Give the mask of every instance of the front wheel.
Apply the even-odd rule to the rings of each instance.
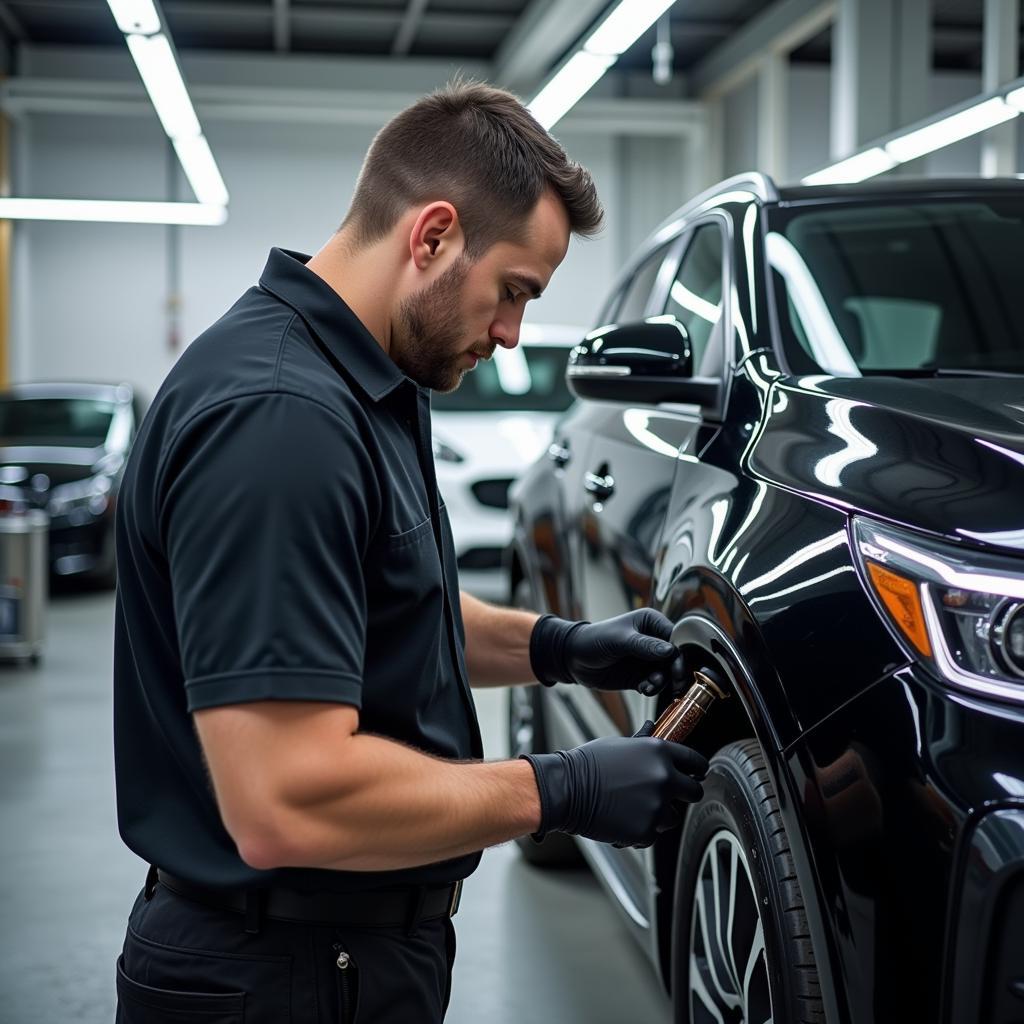
[[[759,744],[754,739],[728,744],[712,758],[702,801],[690,809],[683,829],[676,879],[673,931],[672,985],[675,1024],[762,1024],[774,1021],[795,1024],[822,1024],[824,1017],[818,975],[802,896],[777,799]]]

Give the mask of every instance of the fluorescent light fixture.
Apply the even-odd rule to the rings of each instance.
[[[545,129],[549,129],[590,90],[616,60],[615,56],[594,54],[578,50],[544,87],[529,105],[529,110]]]
[[[673,4],[675,0],[622,0],[585,41],[584,48],[589,53],[620,56]]]
[[[162,27],[159,15],[152,0],[108,0],[108,4],[119,28],[125,34],[138,33],[148,35],[160,32]]]
[[[0,198],[0,219],[85,221],[212,226],[223,224],[228,217],[225,207],[199,203],[23,198]]]
[[[995,97],[894,139],[885,145],[886,152],[900,162],[912,160],[988,129],[1018,116],[1021,110],[1007,104],[1001,97]]]
[[[895,167],[898,161],[879,146],[838,162],[803,178],[801,183],[807,185],[846,183],[855,183],[877,175]]]
[[[228,193],[207,141],[203,135],[176,138],[172,140],[177,155],[199,203],[204,204],[225,206],[228,202]]]
[[[184,136],[200,134],[201,128],[167,37],[161,34],[155,36],[129,35],[126,40],[141,77],[166,133],[172,140]]]
[[[1005,98],[1007,103],[1019,110],[1024,110],[1024,86],[1014,90],[1007,94]]]

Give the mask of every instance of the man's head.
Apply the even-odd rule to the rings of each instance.
[[[389,317],[389,354],[405,373],[423,385],[439,390],[452,390],[478,357],[488,357],[498,344],[511,348],[517,343],[525,302],[539,295],[566,254],[570,234],[593,235],[600,227],[603,214],[590,173],[573,161],[512,94],[480,83],[455,82],[401,112],[378,133],[364,162],[351,207],[341,229],[351,252],[389,251],[399,271],[387,285],[394,304]]]

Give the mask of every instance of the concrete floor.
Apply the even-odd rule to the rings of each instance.
[[[122,940],[125,917],[145,874],[145,867],[120,843],[115,826],[111,740],[112,594],[80,592],[56,595],[51,602],[46,650],[38,668],[0,668],[0,1024],[108,1024],[114,1016],[113,964]],[[449,1024],[549,1021],[562,1023],[666,1022],[670,1011],[652,969],[587,869],[550,873],[527,867],[512,844],[487,851],[480,869],[467,882],[457,923],[459,946]],[[503,692],[476,694],[488,757],[505,757]]]

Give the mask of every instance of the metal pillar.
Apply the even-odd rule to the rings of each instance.
[[[984,12],[983,59],[983,91],[990,91],[1017,77],[1019,64],[1020,0],[986,0]],[[1017,172],[1017,127],[1015,119],[987,131],[982,138],[981,174],[988,177],[1012,175]]]
[[[0,219],[0,388],[6,388],[10,381],[10,328],[11,292],[10,285],[11,271],[12,221]],[[9,149],[10,127],[7,116],[0,113],[0,195],[10,196],[10,172]]]
[[[788,53],[775,51],[765,55],[761,62],[758,73],[758,119],[757,158],[758,170],[771,176],[778,181],[785,181],[788,113],[788,78],[789,60]]]
[[[931,67],[931,0],[840,0],[833,36],[833,70],[831,151],[834,159],[842,159],[873,139],[926,116],[928,112],[928,83]]]

